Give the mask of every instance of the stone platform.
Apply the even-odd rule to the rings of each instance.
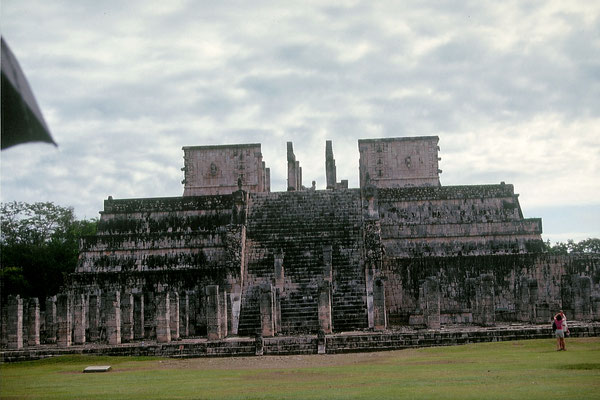
[[[30,349],[0,351],[0,362],[13,362],[34,360],[57,356],[78,354],[112,356],[155,356],[179,358],[237,356],[312,354],[324,353],[320,349],[326,354],[396,350],[410,348],[457,345],[475,343],[535,339],[554,339],[549,324],[534,325],[508,324],[485,328],[474,326],[445,326],[438,330],[423,330],[404,328],[379,332],[359,331],[330,334],[320,338],[316,335],[280,336],[266,338],[234,337],[212,341],[202,338],[189,338],[167,343],[158,343],[154,341],[140,341],[116,345],[89,344],[60,348],[55,345],[43,345]],[[569,321],[570,337],[600,337],[600,323],[588,323]]]

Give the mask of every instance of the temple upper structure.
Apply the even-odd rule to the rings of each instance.
[[[261,144],[237,144],[231,145],[194,146],[183,147],[184,155],[184,165],[182,169],[185,175],[184,182],[184,196],[190,196],[224,194],[229,194],[237,190],[239,182],[243,190],[251,192],[270,192],[270,170],[262,159]]]
[[[423,136],[421,137],[413,137],[370,139],[359,140],[360,160],[359,164],[361,188],[365,186],[368,179],[374,187],[382,188],[412,187],[419,186],[440,186],[439,175],[441,171],[438,167],[438,149],[439,138],[435,136]]]

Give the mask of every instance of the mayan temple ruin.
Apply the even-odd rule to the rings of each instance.
[[[492,185],[442,186],[440,180],[438,136],[358,140],[360,188],[348,188],[348,180],[338,180],[332,141],[325,142],[326,190],[303,184],[302,168],[290,141],[287,145],[287,191],[271,193],[271,171],[263,160],[260,144],[219,145],[184,147],[183,196],[176,197],[105,200],[96,235],[82,240],[78,266],[61,293],[49,299],[9,298],[3,313],[3,346],[12,350],[50,344],[61,349],[92,342],[114,345],[155,341],[159,344],[183,343],[187,337],[225,343],[224,338],[247,338],[252,354],[255,338],[304,336],[323,345],[325,336],[343,332],[391,332],[401,326],[434,332],[451,325],[492,327],[501,323],[548,323],[552,313],[562,308],[572,320],[600,321],[600,271],[598,255],[552,255],[543,252],[541,218],[525,218],[513,185],[502,182]],[[257,343],[256,354],[264,353]]]

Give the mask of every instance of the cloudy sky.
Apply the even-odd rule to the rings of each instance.
[[[272,190],[286,190],[286,142],[292,140],[306,183],[316,179],[319,190],[325,187],[325,140],[332,139],[338,179],[348,179],[351,187],[358,187],[358,138],[439,135],[443,185],[498,183],[502,180],[515,185],[525,217],[543,217],[544,238],[552,241],[600,236],[600,4],[592,1],[400,1],[396,2],[318,1],[60,1],[3,0],[1,7],[2,34],[21,63],[59,148],[46,144],[20,145],[1,152],[1,201],[50,201],[75,208],[78,218],[96,218],[105,198],[178,196],[182,194],[183,146],[259,142],[272,175]]]

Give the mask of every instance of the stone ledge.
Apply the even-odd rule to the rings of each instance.
[[[488,328],[469,326],[448,326],[438,330],[418,330],[406,328],[381,332],[348,332],[326,335],[326,353],[331,354],[355,352],[366,352],[396,350],[410,348],[457,345],[475,343],[535,339],[554,339],[549,325],[520,325],[512,324]],[[153,341],[135,342],[113,346],[107,345],[90,344],[60,348],[53,345],[47,345],[19,350],[7,350],[0,352],[0,359],[2,363],[34,360],[58,356],[79,354],[111,356],[155,356],[181,358],[255,356],[255,339],[245,337],[233,337],[218,341],[209,341],[205,339],[187,339],[166,343],[157,343]],[[278,336],[264,339],[264,355],[318,354],[318,335],[303,335],[301,336]],[[584,323],[569,321],[570,337],[600,337],[600,323]]]

